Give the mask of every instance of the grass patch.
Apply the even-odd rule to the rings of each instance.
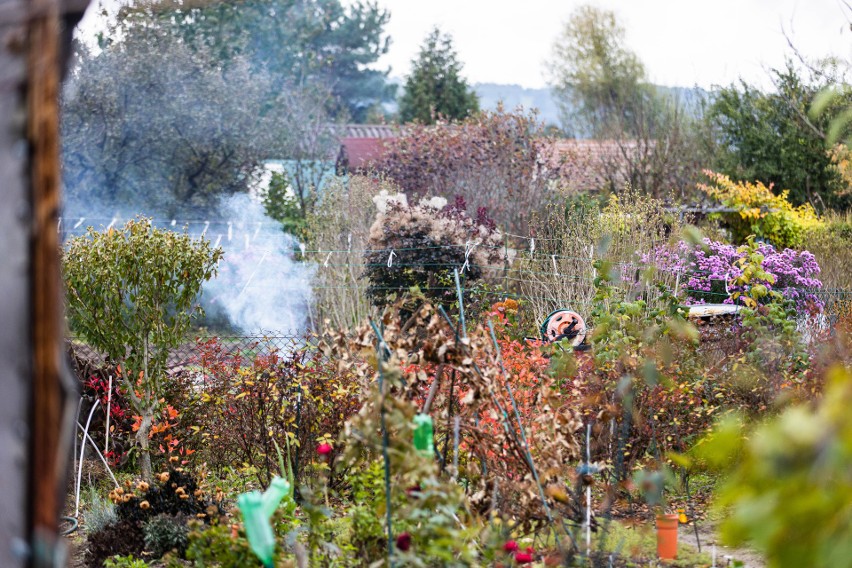
[[[632,567],[655,565],[687,568],[688,567],[702,567],[711,565],[711,558],[708,554],[700,553],[691,545],[683,542],[678,543],[678,556],[676,560],[667,561],[657,560],[657,544],[655,527],[650,523],[646,523],[629,526],[619,521],[608,521],[604,520],[597,534],[592,534],[592,549],[601,551],[606,555],[611,554],[615,557],[620,557],[625,562],[621,565]],[[686,527],[680,527],[678,532],[682,534]]]

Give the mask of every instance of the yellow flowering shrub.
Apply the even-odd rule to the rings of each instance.
[[[802,246],[805,232],[810,229],[822,226],[823,222],[810,204],[795,206],[788,200],[789,191],[785,190],[778,194],[773,193],[771,185],[767,186],[760,182],[735,182],[725,175],[706,170],[704,172],[711,180],[711,184],[698,184],[699,189],[734,211],[720,215],[731,229],[733,238],[741,243],[750,235],[766,240],[781,248],[798,248]]]
[[[838,174],[842,182],[843,186],[837,193],[838,197],[845,197],[852,193],[852,149],[848,146],[844,144],[837,144],[828,152],[831,159],[831,166]]]

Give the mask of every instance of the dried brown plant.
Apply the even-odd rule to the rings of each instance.
[[[576,511],[567,497],[576,480],[572,466],[581,456],[575,434],[582,424],[575,410],[564,403],[552,378],[542,375],[533,388],[538,401],[535,416],[515,415],[510,387],[514,378],[505,374],[499,353],[488,329],[480,325],[456,333],[456,326],[427,302],[415,307],[398,303],[386,309],[376,327],[365,323],[350,332],[326,331],[321,347],[327,357],[337,361],[340,372],[356,369],[366,394],[381,379],[384,386],[383,396],[365,402],[360,415],[377,414],[379,404],[393,405],[405,400],[434,419],[437,460],[447,475],[468,479],[467,497],[470,508],[481,513],[493,512],[524,527],[545,526],[554,515],[575,516]],[[400,312],[412,314],[404,322],[399,316]],[[457,423],[458,444],[453,443]]]

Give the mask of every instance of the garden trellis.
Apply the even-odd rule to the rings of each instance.
[[[192,235],[205,235],[217,243],[226,243],[225,263],[236,262],[238,267],[227,272],[227,287],[210,293],[212,298],[225,294],[243,304],[280,292],[280,281],[266,274],[277,269],[276,259],[287,258],[296,266],[306,265],[306,281],[299,284],[309,327],[318,328],[339,299],[354,303],[362,302],[368,287],[362,276],[369,268],[404,271],[412,268],[449,277],[456,268],[464,278],[471,263],[471,252],[480,248],[493,250],[499,260],[476,267],[486,273],[489,286],[467,287],[483,299],[497,301],[509,298],[526,302],[534,310],[524,324],[531,328],[538,325],[552,311],[569,305],[580,314],[591,313],[595,282],[593,263],[597,257],[608,257],[605,251],[596,251],[594,242],[578,243],[574,253],[558,248],[560,238],[503,233],[500,245],[479,242],[475,239],[456,244],[371,249],[361,237],[354,238],[351,232],[340,235],[338,247],[310,247],[283,233],[278,223],[271,221],[238,222],[226,219],[163,219],[155,220],[155,226],[184,227]],[[677,296],[702,298],[711,304],[729,301],[725,285],[712,289],[696,289],[691,283],[714,277],[712,270],[686,266],[657,269],[653,274],[644,272],[655,264],[652,258],[616,258],[609,263],[617,278],[616,285],[629,295],[642,295],[652,301],[662,293],[658,286]],[[852,297],[852,291],[841,289],[797,289],[790,289],[790,295],[811,298],[826,308],[829,324],[833,313]],[[109,225],[115,217],[67,218],[61,224],[68,236],[83,231],[87,224]],[[422,258],[434,249],[456,249],[451,257],[459,261],[422,262]],[[368,288],[383,295],[408,292],[408,287],[373,283]],[[436,294],[453,295],[454,285],[434,283],[427,288]],[[314,314],[314,301],[318,298],[320,313]],[[281,333],[267,324],[271,333]],[[247,332],[256,332],[250,327],[242,327]],[[362,306],[361,316],[368,314]],[[374,261],[365,260],[368,254]]]
[[[524,275],[555,275],[566,279],[591,282],[594,278],[588,274],[573,274],[554,264],[572,261],[590,266],[595,259],[594,246],[588,256],[544,252],[539,244],[562,239],[519,235],[503,232],[507,243],[499,248],[474,241],[461,244],[387,249],[353,248],[350,233],[347,248],[309,248],[301,243],[289,249],[294,259],[312,262],[328,267],[357,267],[368,266],[360,260],[365,253],[384,251],[394,257],[391,265],[401,268],[424,265],[405,261],[406,253],[420,252],[431,249],[457,248],[465,253],[465,259],[474,248],[483,247],[503,251],[505,260],[529,263],[537,267],[510,268],[509,281],[520,281]],[[216,242],[220,243],[224,240],[242,244],[242,251],[265,254],[287,244],[290,237],[282,233],[280,223],[273,221],[238,224],[225,220],[185,219],[153,219],[153,224],[159,227],[186,228],[190,235],[203,236],[210,232],[216,235]],[[83,222],[98,223],[107,229],[123,218],[117,217],[100,217],[60,218],[59,227],[73,223],[70,229],[63,231],[64,238],[85,233],[86,227]],[[610,263],[626,278],[642,267],[643,263],[635,261],[615,261]],[[456,264],[436,264],[431,267],[450,269],[456,268],[463,274],[468,265],[463,262]],[[671,272],[673,276],[704,273],[708,271],[683,269]],[[487,265],[482,268],[494,271],[506,270],[506,262],[499,264]],[[852,291],[834,289],[825,293],[829,295],[841,295]],[[515,241],[510,247],[509,238]],[[234,254],[240,253],[240,249],[235,249]],[[257,264],[262,264],[263,256]]]

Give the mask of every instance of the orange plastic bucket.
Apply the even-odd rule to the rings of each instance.
[[[656,519],[657,533],[657,552],[660,559],[675,559],[677,555],[678,514],[666,514],[664,515],[657,515]]]

